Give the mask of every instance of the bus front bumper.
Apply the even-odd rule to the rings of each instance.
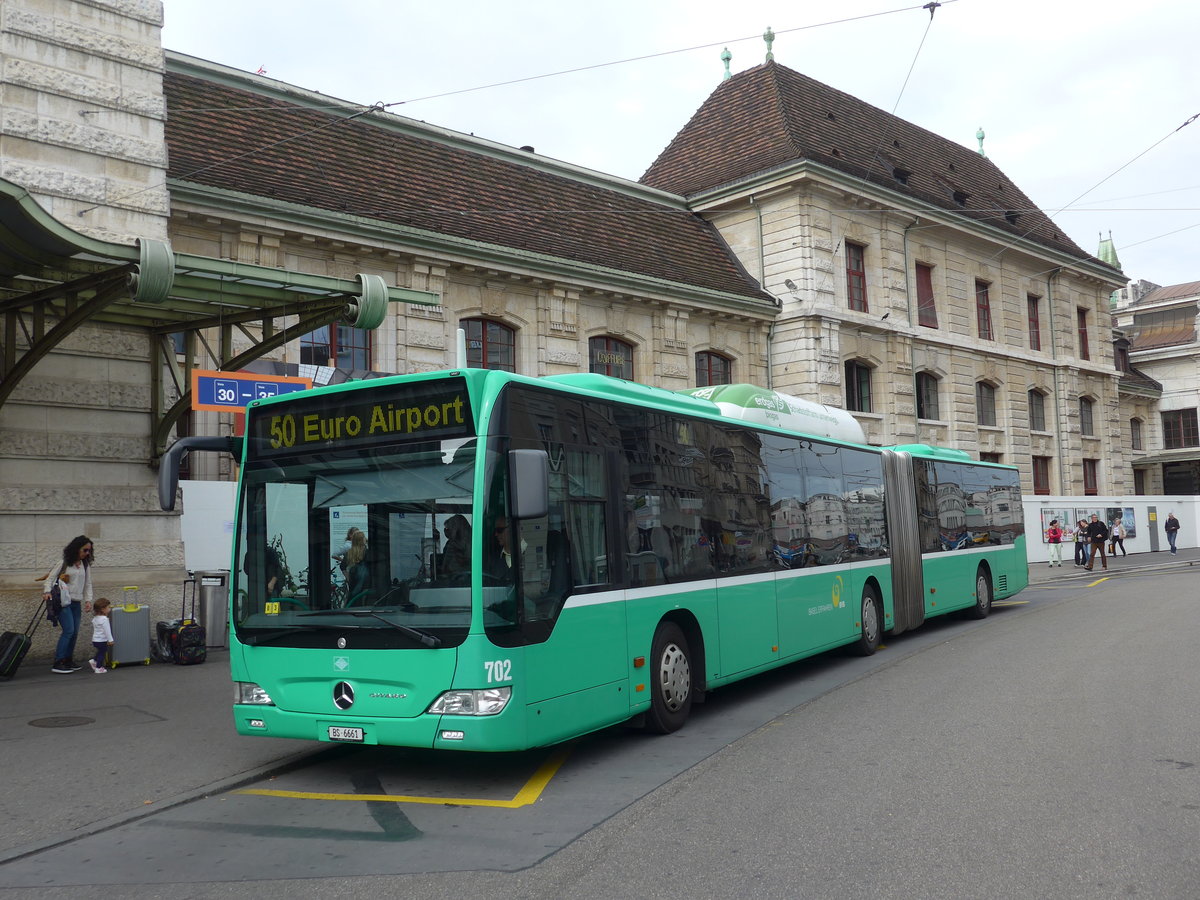
[[[523,749],[525,737],[519,716],[511,715],[514,709],[495,716],[462,716],[426,714],[410,718],[381,718],[345,716],[314,717],[310,714],[290,713],[273,706],[235,704],[233,708],[235,728],[240,735],[309,740],[334,743],[477,751],[506,751]]]

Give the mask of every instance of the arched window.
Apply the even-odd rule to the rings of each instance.
[[[871,375],[872,371],[871,367],[864,363],[854,360],[846,362],[844,367],[845,375],[846,409],[851,411],[866,412],[872,412]]]
[[[940,418],[939,411],[939,379],[934,375],[928,372],[919,372],[916,377],[917,405],[917,415],[919,419],[936,420]]]
[[[515,372],[515,331],[504,324],[486,319],[463,319],[458,323],[465,331],[467,350],[467,363],[469,367]]]
[[[994,386],[982,381],[976,383],[977,419],[977,424],[983,426],[996,426],[997,422],[996,407],[996,390]]]
[[[634,380],[633,355],[632,345],[614,338],[603,336],[589,339],[589,372],[608,375],[628,380]]]
[[[709,351],[696,353],[696,387],[702,387],[712,385],[730,384],[732,380],[732,361],[723,355]]]

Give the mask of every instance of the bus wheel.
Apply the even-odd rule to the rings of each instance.
[[[973,619],[983,619],[987,617],[991,610],[993,596],[990,578],[986,569],[982,566],[977,570],[976,583],[976,597],[975,604],[968,611],[969,617]]]
[[[869,656],[874,654],[881,643],[882,625],[883,617],[881,603],[875,591],[871,586],[866,586],[863,592],[861,602],[861,631],[859,639],[853,646],[856,653],[862,656]]]
[[[693,699],[689,647],[685,636],[677,624],[668,621],[660,623],[652,642],[651,708],[646,716],[645,725],[647,731],[664,734],[676,731],[683,725],[689,714]]]

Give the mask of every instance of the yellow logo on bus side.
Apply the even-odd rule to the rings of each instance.
[[[843,577],[839,575],[834,578],[831,590],[832,604],[836,609],[842,605],[841,596],[843,585]]]

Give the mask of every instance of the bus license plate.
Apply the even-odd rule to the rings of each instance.
[[[328,738],[332,741],[362,742],[364,739],[364,732],[362,728],[354,727],[328,726]]]

